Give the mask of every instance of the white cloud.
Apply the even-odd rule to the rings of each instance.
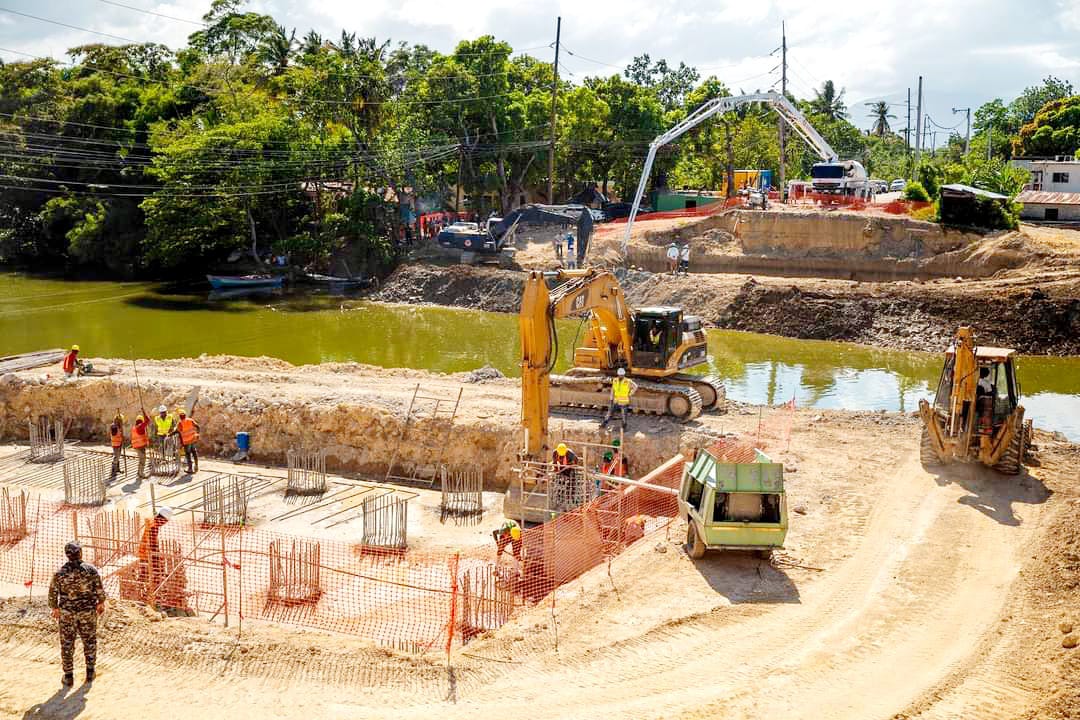
[[[905,2],[750,0],[535,0],[531,3],[506,0],[251,0],[250,9],[270,14],[302,36],[310,27],[331,38],[345,30],[361,35],[423,44],[447,52],[461,39],[489,33],[541,58],[551,59],[556,16],[563,16],[563,44],[580,56],[563,56],[575,82],[588,74],[613,74],[639,54],[695,65],[705,77],[713,73],[734,89],[768,89],[779,75],[769,73],[779,62],[768,54],[780,44],[780,22],[786,21],[790,53],[789,89],[805,98],[827,78],[846,89],[853,120],[865,126],[870,122],[860,102],[879,99],[901,104],[921,73],[924,77],[927,112],[943,124],[954,107],[976,106],[995,97],[1009,99],[1050,72],[1080,85],[1080,47],[1076,40],[1080,24],[1080,0],[943,0],[909,0]],[[125,37],[180,46],[197,27],[92,0],[4,0],[11,9]],[[60,57],[68,46],[108,40],[91,34],[0,12],[0,47]],[[209,0],[124,0],[127,4],[182,19],[199,20],[209,7]],[[898,104],[893,111],[903,119],[905,109]],[[616,67],[585,61],[584,56]]]

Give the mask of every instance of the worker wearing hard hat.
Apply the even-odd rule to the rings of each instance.
[[[179,407],[176,412],[179,419],[177,429],[187,465],[186,472],[192,474],[198,471],[198,453],[196,444],[199,439],[199,425],[194,419],[188,418],[184,407]]]
[[[625,369],[619,368],[617,372],[617,377],[612,380],[611,389],[611,400],[607,414],[600,428],[605,428],[612,419],[617,409],[620,413],[623,431],[627,425],[627,415],[632,395],[638,388],[637,384],[627,377]]]
[[[138,463],[138,471],[137,478],[141,480],[148,477],[145,473],[147,447],[150,441],[149,432],[149,417],[144,409],[136,418],[131,430],[131,446],[137,455]]]
[[[70,350],[65,354],[62,363],[62,369],[66,378],[73,379],[87,372],[87,367],[79,358],[80,347],[76,344],[71,346]]]
[[[171,508],[163,506],[158,509],[153,517],[144,521],[144,526],[137,553],[139,560],[139,579],[143,584],[144,597],[147,603],[153,606],[159,604],[157,600],[161,585],[165,578],[163,570],[164,566],[161,554],[159,534],[161,529],[174,516]]]
[[[575,453],[571,450],[563,443],[559,443],[553,452],[552,461],[558,474],[568,479],[572,477],[575,468],[578,464],[578,459]]]
[[[521,556],[522,533],[518,523],[509,518],[501,527],[493,531],[493,536],[497,546],[497,551],[496,560],[500,557],[509,544],[514,558],[520,560]]]
[[[113,457],[111,472],[112,476],[119,475],[124,443],[124,426],[125,418],[118,410],[109,427],[110,444],[112,449]]]
[[[163,404],[157,408],[157,415],[153,417],[154,422],[155,436],[160,446],[162,457],[164,459],[166,455],[166,438],[175,432],[176,428],[176,420],[174,416],[169,414],[166,406]]]

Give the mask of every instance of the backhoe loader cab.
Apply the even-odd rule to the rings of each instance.
[[[961,327],[953,344],[948,348],[933,404],[920,400],[920,414],[924,422],[921,456],[924,465],[962,461],[977,461],[1007,474],[1020,473],[1031,434],[1031,422],[1024,423],[1024,409],[1020,404],[1020,385],[1017,377],[1015,350],[995,347],[975,347],[971,328]]]

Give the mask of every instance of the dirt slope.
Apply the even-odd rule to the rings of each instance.
[[[1063,648],[1059,622],[1077,618],[1076,448],[1040,436],[1042,465],[1023,478],[1007,478],[970,466],[929,474],[916,463],[917,425],[909,422],[874,428],[862,417],[834,412],[800,428],[790,449],[792,503],[806,512],[793,514],[790,550],[774,566],[746,557],[719,554],[694,563],[681,553],[674,538],[653,537],[559,592],[554,609],[545,604],[454,656],[452,670],[441,667],[437,652],[420,659],[374,649],[361,642],[246,623],[243,638],[193,619],[153,622],[124,607],[112,607],[112,617],[129,618],[106,633],[99,680],[92,689],[58,696],[54,639],[40,605],[24,613],[21,602],[0,606],[0,717],[19,717],[44,702],[35,717],[140,718],[170,715],[183,697],[184,713],[209,718],[473,718],[520,712],[547,718],[791,717],[856,719],[904,717],[1065,718],[1080,710],[1075,678],[1077,651]]]
[[[901,349],[938,351],[947,344],[959,324],[971,324],[981,336],[1027,354],[1080,355],[1080,266],[1064,265],[1003,272],[991,279],[957,281],[940,279],[924,282],[856,282],[843,280],[695,273],[685,278],[635,271],[619,275],[628,299],[633,305],[671,304],[681,306],[717,327],[809,339],[840,340]],[[524,281],[523,272],[455,266],[406,265],[398,269],[372,298],[392,302],[429,303],[500,312],[517,313]]]

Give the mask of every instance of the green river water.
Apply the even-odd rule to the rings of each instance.
[[[432,307],[386,305],[318,294],[214,298],[207,291],[150,284],[40,279],[14,274],[0,274],[0,356],[79,343],[87,357],[148,358],[163,359],[207,354],[268,355],[297,364],[340,361],[454,372],[490,365],[509,375],[518,375],[517,319],[512,315]],[[799,405],[827,408],[914,410],[920,397],[928,397],[941,369],[940,354],[880,350],[852,344],[791,339],[715,329],[709,333],[711,372],[722,378],[732,399],[755,403],[777,403],[794,398]],[[1039,427],[1061,431],[1074,440],[1080,440],[1080,358],[1023,357],[1019,364],[1025,406]],[[560,322],[560,368],[568,364],[579,321]]]

